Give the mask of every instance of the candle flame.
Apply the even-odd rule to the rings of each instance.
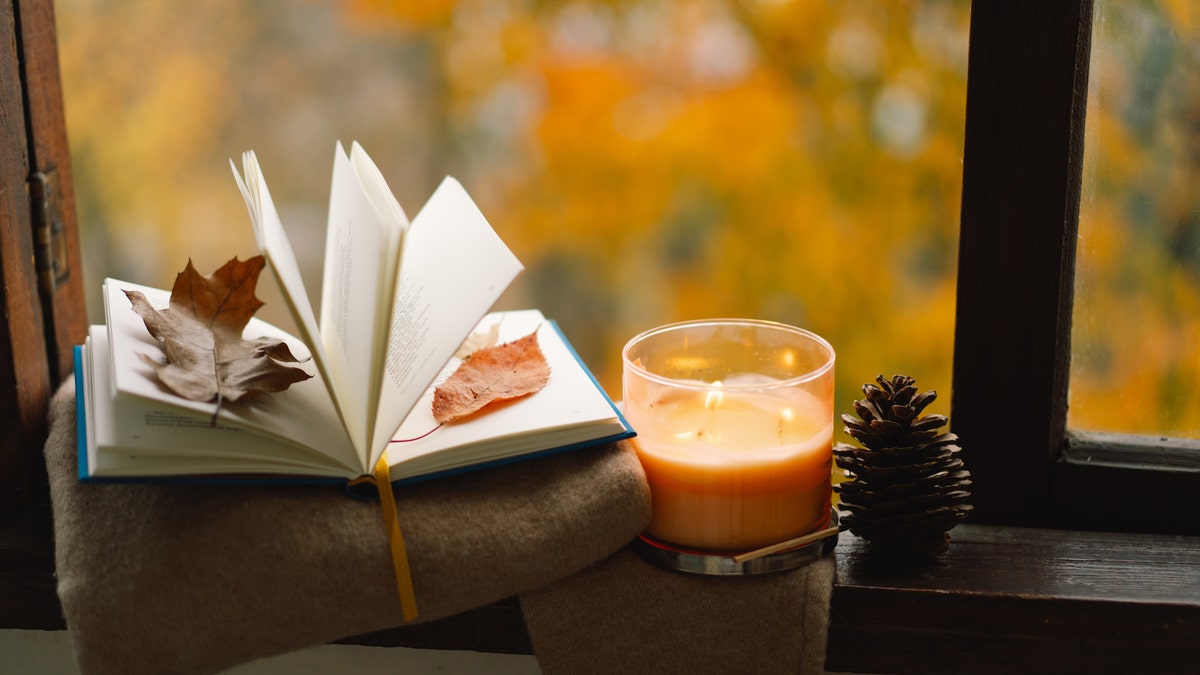
[[[791,408],[781,408],[778,428],[778,440],[781,445],[784,443],[784,437],[786,429],[795,416]]]
[[[710,389],[705,398],[705,408],[712,409],[718,407],[721,403],[723,399],[723,394],[721,390],[722,384],[721,380],[717,380],[712,383],[713,389]]]

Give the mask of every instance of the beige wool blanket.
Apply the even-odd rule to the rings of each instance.
[[[624,546],[648,524],[650,504],[645,478],[630,445],[618,444],[559,454],[394,489],[422,623],[518,595],[534,650],[546,673],[714,672],[821,672],[833,565],[828,558],[793,572],[741,579],[696,577],[654,568]],[[69,381],[54,398],[45,455],[53,504],[59,594],[81,673],[212,673],[259,658],[401,625],[403,620],[379,503],[351,497],[338,486],[82,483],[77,480],[74,389]]]

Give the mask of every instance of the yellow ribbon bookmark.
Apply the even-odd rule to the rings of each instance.
[[[398,513],[390,479],[390,469],[385,452],[376,463],[373,474],[356,480],[352,484],[367,482],[372,483],[378,491],[384,523],[387,530],[401,607],[403,612],[403,617],[406,622],[414,620],[418,615],[413,582],[398,518]]]

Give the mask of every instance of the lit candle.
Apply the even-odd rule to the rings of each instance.
[[[647,533],[657,539],[683,547],[721,551],[748,550],[776,543],[824,527],[830,517],[832,414],[832,348],[811,334],[776,324],[754,325],[755,331],[798,331],[803,339],[815,338],[821,348],[815,356],[810,349],[787,345],[775,350],[758,347],[748,350],[771,361],[761,367],[771,374],[730,372],[719,364],[734,361],[737,368],[748,368],[744,330],[739,339],[697,340],[695,334],[675,345],[662,343],[640,350],[626,365],[624,396],[627,418],[639,435],[633,440],[651,488],[652,518]],[[721,378],[706,381],[656,374],[655,370],[677,375],[689,370],[722,374]],[[812,377],[814,362],[822,371]]]

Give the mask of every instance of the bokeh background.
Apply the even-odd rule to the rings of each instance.
[[[1071,374],[1069,425],[1078,428],[1200,438],[1200,4],[1191,0],[1136,1],[1100,0],[1096,8],[1088,104]]]
[[[908,373],[943,395],[931,410],[949,412],[970,3],[962,1],[640,0],[435,0],[395,3],[380,0],[166,3],[149,0],[59,0],[57,7],[64,86],[92,318],[101,320],[98,285],[105,275],[166,287],[190,257],[203,272],[257,251],[227,160],[255,148],[317,302],[333,146],[337,140],[362,142],[411,217],[446,173],[459,177],[527,269],[502,305],[538,307],[558,321],[610,394],[620,397],[620,348],[634,333],[666,322],[712,316],[744,316],[798,324],[830,339],[838,353],[838,408],[843,411],[876,374]],[[1157,432],[1167,417],[1200,427],[1196,392],[1200,223],[1196,185],[1200,91],[1195,70],[1170,64],[1197,58],[1194,2],[1123,3],[1120,14],[1141,28],[1137,38],[1099,49],[1095,71],[1112,78],[1098,97],[1116,104],[1089,112],[1089,128],[1101,133],[1084,214],[1099,224],[1082,237],[1081,300],[1102,319],[1076,322],[1101,329],[1075,335],[1088,356],[1072,390],[1072,420],[1098,425],[1131,420]],[[1145,329],[1134,344],[1153,344],[1155,360],[1125,351],[1109,333],[1114,319]],[[1175,269],[1157,292],[1129,291],[1128,278],[1164,270]],[[262,318],[287,324],[283,303],[266,288]],[[1176,162],[1157,176],[1144,167],[1166,152]],[[1019,383],[997,383],[997,399],[1019,392]],[[1150,45],[1152,66],[1138,66],[1135,51]],[[1113,389],[1125,393],[1120,404],[1103,403]],[[1161,207],[1159,192],[1183,184]],[[1167,124],[1162,117],[1183,111],[1183,121]],[[1114,185],[1133,178],[1135,192]]]

